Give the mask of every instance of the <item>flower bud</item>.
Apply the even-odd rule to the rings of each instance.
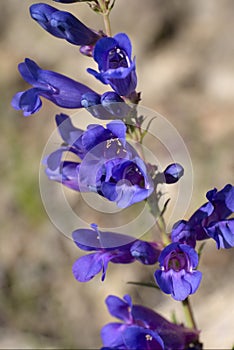
[[[183,175],[184,174],[184,170],[182,166],[180,164],[176,163],[172,163],[165,169],[163,173],[165,178],[165,182],[168,184],[172,184],[177,182]]]

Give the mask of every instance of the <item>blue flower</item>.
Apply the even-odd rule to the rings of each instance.
[[[82,101],[82,95],[89,93],[94,93],[94,91],[84,85],[56,72],[41,69],[33,60],[26,58],[24,62],[19,64],[19,71],[24,79],[26,81],[34,87],[30,89],[22,92],[18,92],[12,99],[12,106],[18,110],[22,110],[25,116],[28,116],[36,112],[41,108],[42,104],[40,97],[43,97],[49,100],[58,106],[65,108],[82,108],[81,99]]]
[[[86,45],[88,46],[93,45],[100,39],[100,35],[94,31],[87,27],[74,16],[68,12],[61,11],[49,5],[41,3],[31,5],[30,10],[31,17],[36,20],[38,24],[48,32],[56,37],[64,39],[71,43],[75,45]],[[73,0],[68,2],[74,2]]]
[[[128,96],[134,92],[137,84],[137,80],[135,66],[135,60],[132,61],[131,56],[132,46],[131,48],[131,43],[127,35],[123,33],[119,33],[112,38],[112,37],[101,38],[96,44],[94,50],[94,58],[98,65],[99,72],[92,69],[88,69],[87,71],[94,76],[104,84],[110,84],[114,91],[118,93],[121,96]]]
[[[153,191],[153,185],[151,177],[148,175],[146,166],[142,160],[142,159],[137,156],[131,160],[119,159],[114,165],[112,161],[105,163],[106,175],[101,184],[101,191],[104,197],[112,201],[116,201],[120,207],[124,208],[141,201],[147,198]]]
[[[202,276],[201,272],[195,270],[198,264],[198,256],[195,250],[191,247],[185,244],[171,243],[162,251],[159,257],[160,269],[155,271],[155,278],[159,286],[164,293],[169,294],[176,300],[181,301],[185,299],[191,294],[195,293],[201,281]]]
[[[139,305],[133,304],[130,296],[126,295],[121,299],[113,295],[109,295],[106,300],[106,303],[110,314],[115,317],[121,320],[122,322],[109,323],[102,328],[101,332],[101,336],[104,346],[101,350],[110,349],[140,350],[145,349],[154,350],[158,349],[173,350],[183,350],[189,348],[189,345],[198,343],[198,336],[199,332],[195,330],[186,328],[181,325],[177,325],[170,322],[149,308]]]
[[[156,263],[160,251],[155,244],[139,240],[133,239],[133,237],[113,232],[105,232],[98,230],[97,225],[92,224],[90,229],[78,229],[72,233],[73,240],[80,249],[90,252],[91,251],[95,252],[81,257],[73,264],[73,273],[76,279],[81,282],[86,282],[92,279],[97,274],[102,271],[102,281],[105,279],[107,267],[109,262],[122,264],[131,263],[137,260],[144,264],[149,265]]]
[[[194,248],[196,244],[196,240],[202,240],[210,238],[215,239],[218,248],[225,248],[234,246],[233,235],[234,235],[232,222],[228,218],[234,211],[234,187],[228,183],[222,190],[213,189],[206,194],[208,202],[203,205],[192,215],[188,221],[182,220],[174,225],[171,236],[173,242],[178,242],[188,244]]]
[[[184,170],[182,166],[181,165],[177,163],[173,163],[173,164],[168,165],[166,169],[165,169],[163,173],[165,178],[165,182],[168,184],[172,184],[177,182],[183,175],[184,174]]]
[[[47,176],[52,180],[58,181],[69,187],[81,192],[95,192],[111,201],[114,201],[119,207],[124,208],[147,198],[153,192],[154,188],[153,182],[148,173],[146,165],[139,157],[135,149],[125,141],[126,125],[120,120],[113,121],[107,124],[106,128],[100,125],[89,125],[86,131],[82,131],[74,127],[70,121],[69,117],[65,115],[56,116],[56,121],[61,135],[66,144],[45,158],[46,172]],[[70,152],[79,158],[77,162],[73,161],[62,161],[63,154]]]

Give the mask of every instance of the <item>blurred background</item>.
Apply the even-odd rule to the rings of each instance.
[[[54,128],[54,115],[62,110],[44,100],[42,111],[26,119],[21,113],[12,109],[10,103],[12,97],[15,93],[28,87],[17,72],[17,65],[27,57],[33,59],[43,68],[57,71],[90,86],[97,91],[104,91],[102,86],[86,73],[86,67],[96,67],[89,58],[80,55],[77,47],[53,37],[44,31],[30,18],[28,8],[37,1],[21,0],[0,0],[0,33],[1,119],[1,137],[0,170],[1,174],[0,295],[0,348],[67,348],[92,349],[101,347],[100,328],[111,319],[106,310],[104,300],[107,295],[114,294],[121,297],[129,292],[135,302],[153,308],[168,318],[175,309],[179,320],[184,321],[180,304],[154,290],[126,285],[129,280],[146,280],[151,277],[154,270],[136,263],[127,266],[115,265],[110,266],[105,283],[101,283],[99,276],[87,284],[80,284],[72,277],[71,266],[81,253],[74,244],[57,230],[50,221],[42,204],[39,191],[38,176],[41,157],[44,147]],[[234,109],[234,2],[230,0],[179,0],[117,0],[111,16],[113,34],[126,31],[132,40],[134,54],[137,58],[138,91],[142,91],[142,104],[160,113],[172,123],[183,138],[191,156],[194,172],[193,199],[184,218],[189,218],[196,208],[205,202],[205,192],[214,187],[220,189],[227,183],[233,183]],[[203,253],[200,269],[204,273],[202,283],[198,291],[191,299],[205,348],[228,349],[234,345],[234,285],[233,280],[234,250],[217,251],[214,242],[208,242]],[[103,28],[102,19],[90,10],[87,4],[69,5],[57,4],[49,0],[44,2],[64,10],[70,11],[87,25],[96,29]]]

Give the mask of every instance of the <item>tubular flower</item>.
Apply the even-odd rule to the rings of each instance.
[[[234,241],[233,220],[228,218],[234,211],[234,187],[228,183],[222,190],[213,189],[206,194],[208,202],[201,206],[191,217],[188,221],[182,220],[175,224],[172,230],[171,237],[173,242],[178,242],[188,244],[194,248],[196,244],[196,240],[202,240],[212,238],[216,241],[217,248],[229,248],[234,246]]]
[[[125,141],[126,125],[120,120],[113,121],[107,124],[106,128],[100,125],[90,125],[85,132],[75,128],[72,124],[68,116],[64,115],[56,116],[58,128],[61,135],[66,144],[51,154],[45,159],[46,171],[47,176],[51,179],[60,182],[69,187],[81,192],[95,192],[111,201],[114,201],[119,207],[124,208],[147,198],[154,190],[153,182],[147,171],[146,165],[139,157],[134,148]],[[79,158],[77,162],[62,160],[64,154],[70,152]]]
[[[75,45],[82,45],[88,46],[93,45],[99,40],[101,36],[99,34],[87,27],[74,16],[68,12],[59,10],[49,5],[42,3],[34,4],[30,7],[30,12],[31,16],[41,27],[54,36],[58,38],[64,39],[71,43]]]
[[[139,305],[133,304],[130,296],[126,295],[121,299],[113,295],[109,295],[106,300],[106,303],[110,314],[123,322],[121,323],[110,323],[104,326],[101,331],[101,336],[104,346],[101,350],[108,349],[140,350],[144,349],[155,350],[159,349],[170,350],[185,350],[192,344],[198,344],[198,331],[186,328],[181,325],[177,325],[170,322],[149,308]]]
[[[176,243],[172,243],[163,249],[159,257],[160,269],[155,271],[155,278],[159,286],[164,293],[169,294],[176,300],[182,301],[188,297],[188,295],[195,293],[200,284],[202,275],[201,272],[195,270],[198,264],[198,256],[195,250],[187,245],[183,244]]]
[[[93,251],[95,252],[81,257],[73,264],[73,273],[76,279],[81,282],[86,282],[92,279],[97,274],[102,271],[102,282],[105,278],[108,262],[125,264],[133,262],[137,260],[146,265],[155,264],[157,261],[158,256],[160,252],[156,244],[134,239],[130,236],[112,232],[105,232],[98,230],[97,225],[92,224],[90,229],[79,229],[73,232],[72,235],[74,241],[79,248],[86,251]],[[134,254],[136,250],[136,245],[138,250],[138,254]]]
[[[104,84],[109,84],[115,92],[116,92],[121,96],[128,96],[134,92],[137,84],[137,81],[135,65],[135,60],[131,61],[131,52],[132,50],[131,43],[127,35],[123,33],[119,33],[113,37],[109,37],[101,38],[96,44],[94,50],[94,58],[98,65],[99,72],[89,68],[87,71],[94,76]]]
[[[33,60],[26,58],[24,62],[19,64],[18,68],[24,80],[33,86],[31,89],[22,92],[18,92],[12,99],[12,106],[18,110],[22,110],[25,116],[28,116],[36,112],[41,108],[42,104],[40,97],[44,97],[60,107],[67,108],[82,108],[81,99],[82,101],[82,95],[89,93],[94,93],[94,91],[84,85],[56,72],[41,69]]]

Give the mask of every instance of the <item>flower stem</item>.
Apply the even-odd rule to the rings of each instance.
[[[187,325],[190,328],[197,329],[197,327],[194,316],[191,306],[190,301],[188,296],[183,302],[182,300],[183,308]]]
[[[111,36],[112,35],[111,32],[110,17],[109,19],[110,10],[109,10],[105,0],[98,0],[98,1],[103,17],[105,29],[107,36]]]

